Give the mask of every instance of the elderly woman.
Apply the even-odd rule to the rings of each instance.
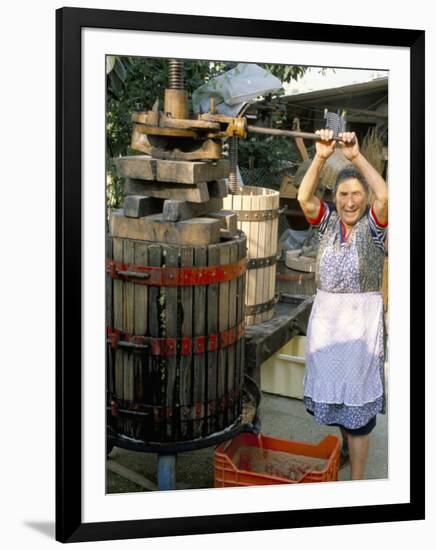
[[[338,174],[334,192],[335,206],[319,200],[315,195],[320,173],[327,159],[335,151],[336,143],[331,130],[318,130],[320,140],[316,142],[316,154],[299,188],[298,200],[308,221],[318,227],[320,238],[316,272],[318,287],[312,310],[307,333],[306,366],[304,382],[304,401],[306,409],[314,416],[316,422],[340,427],[344,441],[348,445],[352,480],[363,479],[369,444],[369,435],[376,425],[376,415],[384,410],[384,330],[382,297],[380,293],[388,218],[388,190],[385,181],[362,155],[354,133],[340,133],[338,143],[344,155],[352,164]],[[369,188],[374,196],[369,206]]]

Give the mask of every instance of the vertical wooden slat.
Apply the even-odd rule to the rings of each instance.
[[[240,312],[241,320],[245,320],[245,300],[246,290],[245,292],[246,284],[246,275],[241,278],[241,296],[242,296],[240,308],[241,308]],[[241,344],[241,379],[240,377],[241,389],[243,382],[245,367],[245,337]],[[246,241],[245,244],[245,257],[247,253],[246,250]]]
[[[131,336],[135,333],[134,322],[134,284],[130,282],[123,282],[124,293],[123,300],[123,321],[124,331]],[[123,399],[130,402],[133,401],[133,355],[132,351],[122,350],[123,358]],[[123,239],[123,261],[129,264],[134,262],[134,242],[128,239]],[[132,420],[129,416],[124,419],[124,426],[127,434],[131,436]]]
[[[135,404],[144,404],[144,371],[143,362],[149,353],[142,350],[132,352],[133,370],[133,392],[132,390],[133,397],[132,397]]]
[[[121,349],[121,356],[123,364],[123,381],[122,379],[123,387],[123,408],[126,407],[126,403],[128,391],[127,382],[127,374],[129,366],[128,363],[126,350]],[[128,416],[123,415],[121,418],[123,426],[123,433],[129,436],[130,428],[130,420]],[[124,290],[124,298],[125,296],[125,288]]]
[[[145,335],[147,332],[147,327],[148,321],[147,317],[148,295],[148,286],[136,284],[134,287],[134,316],[135,334],[140,335]],[[134,255],[134,264],[148,266],[148,243],[139,241],[135,241],[134,246],[135,246]]]
[[[251,226],[250,230],[252,237],[252,244],[253,242],[250,258],[257,258],[259,254],[260,242],[259,243],[260,224],[257,222],[251,222]],[[252,279],[253,288],[251,289],[252,299],[252,304],[258,304],[259,274],[259,270],[250,270],[250,275]],[[251,206],[252,211],[259,210],[260,208],[260,197],[256,195],[252,197],[252,201]],[[253,317],[252,323],[256,324],[258,321],[258,317],[256,313]]]
[[[128,371],[129,367],[128,362],[128,358],[130,354],[130,352],[128,352],[124,349],[122,349],[121,352],[123,364],[123,399],[124,401],[128,400],[128,395],[129,391],[128,384]],[[125,418],[125,425],[127,424],[128,418]]]
[[[207,429],[209,434],[214,432],[216,428],[217,398],[217,372],[218,350],[216,349],[207,353],[207,395],[208,407],[206,411],[207,421]],[[207,335],[218,333],[218,304],[219,284],[210,284],[207,289]],[[208,248],[208,266],[219,266],[219,245],[210,245]]]
[[[166,382],[166,406],[167,410],[166,419],[166,434],[168,439],[175,440],[177,435],[175,430],[176,426],[175,403],[177,355],[172,353],[166,360],[167,373]],[[177,338],[177,320],[178,298],[178,291],[177,287],[167,287],[165,290],[165,336],[168,338]],[[165,265],[169,267],[178,267],[179,263],[179,248],[166,245],[165,248]]]
[[[180,364],[180,378],[179,382],[180,388],[181,428],[181,435],[183,439],[187,439],[192,427],[192,422],[189,417],[188,413],[188,409],[192,404],[191,399],[192,365],[193,357],[191,348],[191,353],[181,357]],[[181,337],[192,338],[193,290],[193,286],[188,286],[180,288],[181,296],[180,306],[181,308]],[[181,267],[189,267],[193,265],[194,257],[194,249],[191,247],[183,247],[181,251]]]
[[[165,359],[158,356],[151,356],[150,381],[153,389],[154,399],[154,405],[160,407],[164,402],[165,387],[166,383]],[[155,337],[161,336],[160,325],[160,313],[161,309],[160,298],[160,287],[149,286],[148,299],[148,323],[150,336]],[[156,244],[151,244],[148,250],[150,266],[161,266],[161,246]],[[155,417],[153,426],[154,428],[154,436],[159,438],[163,436],[163,428],[164,416],[162,411],[157,425]]]
[[[123,306],[124,314],[124,331],[130,335],[135,334],[134,319],[134,283],[130,282],[124,282],[124,302]],[[129,264],[134,262],[134,242],[129,239],[123,239],[124,252],[123,256],[124,258],[124,262]]]
[[[124,369],[123,352],[120,348],[115,351],[115,395],[117,399],[122,400],[124,397],[124,377],[123,373]]]
[[[263,243],[263,247],[261,253],[263,258],[269,256],[271,233],[271,220],[265,220],[259,228],[259,239],[261,239]],[[261,273],[261,286],[260,284],[261,303],[268,301],[269,278],[269,267],[264,267],[260,269]],[[269,207],[270,201],[270,193],[269,189],[264,189],[264,192],[261,198],[260,208],[266,211]],[[267,314],[261,312],[258,322],[261,323],[265,320]]]
[[[106,344],[106,356],[107,376],[106,381],[107,395],[108,397],[112,396],[115,392],[115,350],[113,350],[110,344]]]
[[[271,250],[270,254],[275,256],[277,254],[278,236],[278,224],[279,220],[278,216],[273,219],[271,237]],[[270,280],[269,297],[272,298],[274,297],[276,289],[276,264],[274,263],[270,270]],[[272,209],[277,210],[279,207],[279,195],[274,193],[272,200]],[[273,317],[273,310],[268,318]]]
[[[106,380],[107,388],[106,386],[107,403],[108,405],[115,392],[115,352],[108,343],[106,346],[106,369],[107,375]],[[105,297],[106,307],[106,327],[113,327],[113,313],[114,309],[113,300],[113,279],[106,273],[106,293]],[[113,242],[111,237],[106,236],[106,259],[113,259]]]
[[[128,402],[123,406],[131,406],[131,402],[133,401],[133,352],[130,350],[122,350],[123,362],[123,399]],[[132,418],[128,416],[124,417],[124,427],[127,435],[132,435]]]
[[[237,340],[236,349],[236,362],[235,385],[236,395],[239,396],[241,392],[244,367],[243,358],[243,354],[244,338]],[[236,324],[239,326],[244,319],[245,299],[245,275],[241,275],[237,280],[237,287]],[[245,238],[238,238],[238,260],[241,260],[246,257],[246,242]],[[239,404],[237,400],[234,409],[235,418],[239,413]]]
[[[123,313],[124,283],[119,280],[114,280],[113,284],[114,318],[114,329],[124,331],[123,320]],[[115,351],[115,395],[118,400],[124,400],[124,363],[123,352],[120,348]],[[115,262],[123,262],[123,239],[113,238],[113,258]]]
[[[228,363],[227,386],[226,394],[230,396],[234,394],[236,384],[235,379],[236,344],[234,342],[228,349]],[[229,282],[229,302],[228,306],[229,316],[229,328],[235,327],[236,323],[236,316],[237,284],[236,277]],[[238,256],[238,244],[232,241],[230,244],[230,263],[236,263]],[[234,418],[234,405],[229,403],[227,421],[229,424],[233,422]]]
[[[144,405],[144,381],[143,358],[144,354],[143,350],[133,352],[132,356],[133,362],[133,397],[134,405]],[[139,420],[134,420],[133,424],[134,426],[133,435],[136,439],[140,439],[141,427],[144,423]]]
[[[263,229],[262,232],[265,245],[263,250],[262,257],[269,257],[271,248],[271,238],[272,220],[265,220],[262,224]],[[259,270],[263,272],[263,282],[261,292],[259,298],[259,303],[263,303],[267,301],[272,297],[269,296],[270,284],[270,267],[266,267]],[[266,194],[263,198],[262,209],[271,210],[272,201],[272,197],[270,194]],[[270,312],[264,312],[259,315],[259,322],[262,322],[269,318]]]
[[[148,286],[135,284],[134,287],[134,315],[135,333],[138,335],[147,335],[148,321]],[[145,386],[149,365],[149,352],[144,349],[139,352],[134,354],[134,400],[138,403],[143,403],[145,398]],[[134,245],[135,249],[135,264],[140,265],[148,265],[148,243],[139,241],[135,241]],[[139,432],[137,427],[136,437],[138,437]]]
[[[160,331],[159,308],[160,288],[155,286],[150,286],[149,288],[148,321],[150,336],[158,337]],[[149,259],[149,265],[158,267],[161,266],[161,246],[156,244],[151,244],[148,249]]]
[[[105,298],[106,304],[106,327],[113,327],[113,279],[106,273],[106,294]],[[111,237],[107,236],[106,239],[106,259],[113,259],[113,242]]]
[[[124,283],[120,280],[114,280],[113,285],[114,299],[114,329],[124,331],[123,320],[123,305],[124,289],[123,287]],[[123,262],[123,240],[118,238],[113,238],[113,258],[115,262]]]
[[[253,305],[258,303],[259,271],[258,269],[253,269],[248,271],[248,304]],[[259,253],[259,229],[260,223],[253,221],[250,224],[250,233],[249,258],[257,258]],[[260,201],[259,195],[252,195],[249,209],[253,212],[260,209],[259,205]],[[249,316],[249,323],[254,325],[257,321],[257,314]]]
[[[264,220],[258,223],[258,245],[257,258],[264,258],[266,255],[267,243],[269,220]],[[263,303],[265,301],[265,286],[266,268],[256,269],[257,275],[257,288],[256,303]],[[268,208],[268,196],[267,194],[268,190],[262,188],[262,193],[258,198],[258,206],[259,210],[264,210]],[[263,322],[263,314],[261,313],[256,315],[255,323]]]
[[[247,255],[250,259],[250,253],[252,237],[250,233],[251,222],[247,221],[247,222],[242,221],[240,224],[240,229],[246,234],[247,238]],[[251,196],[242,195],[240,198],[240,210],[251,210]],[[248,305],[249,303],[248,287],[251,280],[249,271],[247,271],[246,280],[246,285],[245,304]],[[253,316],[247,316],[246,319],[248,325],[251,321]]]
[[[229,311],[228,313],[229,290],[229,282],[221,282],[219,285],[219,332],[225,331],[228,327]],[[221,402],[225,399],[226,395],[227,357],[228,348],[220,348],[219,353],[218,376],[218,389],[217,393],[218,401]],[[228,243],[223,243],[220,248],[220,265],[228,264],[230,257],[230,248]],[[225,416],[221,406],[218,416],[218,428],[219,430],[223,429]]]
[[[269,257],[272,255],[273,245],[273,232],[272,230],[274,222],[274,219],[267,221],[266,228],[266,236],[268,244],[265,251],[265,256]],[[271,281],[271,275],[272,273],[271,266],[264,269],[264,288],[263,292],[264,298],[264,302],[269,300],[273,297],[270,295]],[[267,197],[266,205],[269,210],[272,210],[274,201],[274,197],[270,192]],[[262,315],[262,322],[270,318],[274,310],[270,310]]]
[[[193,382],[193,412],[194,416],[193,433],[194,437],[200,437],[202,434],[202,430],[205,420],[205,397],[206,393],[205,389],[205,372],[206,366],[205,361],[206,353],[196,353],[194,357]],[[205,336],[206,332],[206,289],[205,285],[196,285],[194,289],[194,336]],[[199,267],[207,265],[207,247],[201,246],[197,246],[194,250],[194,265]]]
[[[133,351],[128,351],[124,351],[125,360],[124,363],[124,398],[129,401],[134,401],[134,384],[133,355]]]
[[[237,279],[237,326],[245,319],[245,304],[246,300],[245,291],[245,284],[247,273]],[[236,347],[236,362],[235,366],[236,370],[235,376],[236,384],[236,391],[238,395],[241,389],[241,382],[243,375],[244,364],[243,363],[243,353],[244,339],[238,341]],[[238,260],[246,258],[247,254],[247,236],[239,239],[238,244],[239,253]],[[242,200],[242,195],[233,195],[233,209],[239,211],[243,209]],[[238,222],[238,229],[244,233],[244,225],[248,226],[248,224],[243,224],[242,222]],[[238,403],[235,403],[234,413],[235,417],[238,413],[239,408]]]

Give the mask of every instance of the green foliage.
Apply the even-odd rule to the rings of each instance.
[[[108,147],[108,155],[115,156],[126,154],[131,135],[131,113],[137,108],[137,104],[142,104],[150,108],[158,97],[162,103],[165,88],[167,84],[167,76],[166,61],[162,59],[132,58],[117,59],[114,70],[108,74],[107,112],[106,123]],[[116,70],[117,66],[122,66],[124,70],[118,69],[118,74]],[[124,77],[122,81],[120,76]]]
[[[302,77],[306,71],[308,67],[289,65],[267,64],[261,64],[262,68],[268,71],[278,78],[283,82],[291,82],[291,80],[298,80],[298,78]]]
[[[273,172],[280,170],[283,161],[291,161],[298,162],[298,157],[292,142],[289,138],[274,137],[261,135],[239,140],[238,162],[240,166],[248,167],[251,160],[256,168],[261,168]]]
[[[107,76],[106,119],[106,133],[107,197],[109,207],[118,207],[122,205],[123,197],[123,181],[117,177],[111,158],[128,154],[131,137],[131,113],[141,104],[152,106],[157,97],[162,102],[165,88],[167,84],[167,76],[166,61],[162,59],[129,57],[117,58],[112,69]],[[153,78],[148,77],[153,74]]]

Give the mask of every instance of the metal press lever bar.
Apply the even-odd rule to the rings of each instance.
[[[246,130],[249,132],[277,136],[286,136],[290,137],[307,139],[316,140],[320,140],[320,136],[314,133],[304,132],[299,131],[285,130],[269,128],[260,127],[248,125]]]

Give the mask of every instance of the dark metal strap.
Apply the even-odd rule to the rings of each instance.
[[[169,418],[173,416],[173,408],[165,405],[161,405],[142,403],[138,403],[133,400],[125,400],[113,395],[110,401],[110,404],[106,406],[106,410],[114,417],[121,415],[133,416],[139,419],[152,416],[155,423],[160,423],[165,417]],[[219,399],[205,402],[199,401],[193,404],[187,405],[181,407],[181,421],[184,422],[192,420],[192,418],[206,418],[219,412],[223,412],[228,408],[233,406],[239,398],[240,392],[234,388]]]
[[[201,354],[207,351],[211,352],[228,347],[243,337],[245,332],[244,320],[239,325],[230,328],[223,331],[205,336],[174,338],[162,338],[147,336],[133,335],[108,327],[107,332],[107,340],[115,350],[119,347],[138,349],[149,349],[150,355],[167,357],[174,356],[178,351],[182,357],[194,353],[195,354]]]
[[[155,423],[158,424],[162,421],[165,416],[167,407],[164,405],[149,404],[143,403],[138,403],[135,401],[121,399],[114,395],[112,395],[110,403],[105,409],[110,413],[112,417],[116,417],[119,415],[125,416],[126,415],[135,417],[139,419],[152,416]]]
[[[277,218],[279,214],[279,209],[269,209],[267,210],[253,210],[249,211],[243,210],[233,210],[237,215],[238,221],[262,221],[271,220]]]
[[[248,260],[247,267],[248,270],[254,269],[258,269],[271,266],[276,264],[277,260],[276,254],[268,257],[254,258]]]
[[[232,280],[237,278],[245,273],[248,259],[244,258],[234,263],[214,266],[200,267],[162,267],[148,266],[118,262],[111,260],[106,260],[106,270],[110,277],[114,279],[120,279],[125,281],[143,285],[172,287],[179,286],[185,286],[208,285]]]
[[[277,302],[278,300],[278,296],[274,296],[272,299],[267,302],[259,304],[250,305],[246,305],[245,308],[245,315],[254,315],[266,312],[273,308]]]

